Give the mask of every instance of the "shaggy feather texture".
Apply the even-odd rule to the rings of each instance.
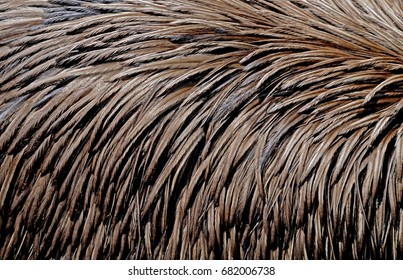
[[[336,0],[97,0],[2,0],[0,8],[0,259],[11,259],[368,259],[403,258],[403,5],[401,1],[385,0],[340,1]]]

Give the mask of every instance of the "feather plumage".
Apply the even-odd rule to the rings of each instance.
[[[221,0],[217,1],[197,0],[164,1],[138,0],[34,0],[30,1],[0,1],[0,245],[0,257],[4,259],[234,259],[350,259],[394,259],[403,257],[402,195],[403,191],[402,151],[403,41],[403,7],[400,1]]]

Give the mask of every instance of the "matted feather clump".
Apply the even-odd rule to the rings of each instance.
[[[401,1],[272,0],[48,0],[0,1],[0,259],[403,259],[403,5]]]

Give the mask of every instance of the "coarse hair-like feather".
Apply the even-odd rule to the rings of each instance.
[[[341,1],[331,0],[174,0],[34,0],[30,1],[0,1],[0,245],[0,259],[378,259],[403,259],[403,2],[390,0]]]

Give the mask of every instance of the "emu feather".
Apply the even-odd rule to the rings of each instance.
[[[269,0],[182,0],[178,1],[146,0],[34,0],[30,1],[0,1],[0,245],[0,259],[390,259],[403,259],[403,155],[402,151],[403,43],[403,7],[401,1]]]

